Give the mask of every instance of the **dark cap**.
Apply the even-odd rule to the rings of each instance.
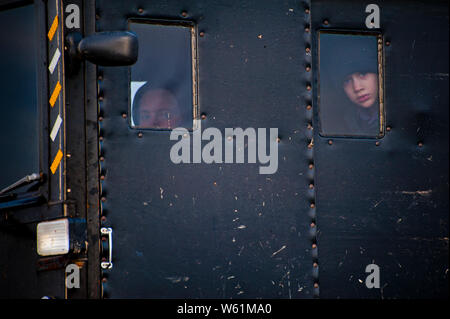
[[[320,33],[320,77],[324,76],[335,81],[342,81],[346,76],[356,72],[365,73],[377,73],[378,65],[378,54],[377,37],[373,35],[358,35],[348,34]]]

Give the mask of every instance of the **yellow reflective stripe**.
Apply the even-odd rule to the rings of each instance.
[[[50,29],[48,33],[48,37],[50,41],[52,41],[54,34],[55,34],[58,27],[58,16],[55,16],[55,17],[52,24]]]
[[[56,155],[50,168],[53,175],[56,171],[60,163],[63,156],[63,154],[61,150],[59,149]]]
[[[49,102],[52,108],[54,106],[57,99],[61,90],[61,85],[59,81],[58,81],[54,89],[50,99]]]

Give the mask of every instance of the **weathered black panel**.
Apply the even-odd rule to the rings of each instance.
[[[225,127],[279,128],[279,169],[275,175],[258,175],[258,164],[173,164],[168,155],[174,142],[169,140],[169,132],[143,131],[143,137],[138,139],[138,131],[130,129],[122,114],[128,111],[128,68],[99,68],[100,116],[101,154],[104,158],[101,171],[105,176],[102,186],[104,225],[114,228],[114,268],[103,273],[109,280],[103,285],[105,297],[194,298],[310,298],[314,296],[311,246],[314,230],[310,233],[312,191],[308,189],[313,172],[308,169],[312,151],[308,149],[307,113],[305,109],[310,93],[305,89],[310,77],[304,70],[307,59],[305,51],[304,25],[308,18],[303,4],[296,1],[197,1],[188,4],[181,1],[158,1],[140,7],[140,2],[97,1],[97,31],[127,29],[127,18],[138,17],[182,19],[181,11],[187,11],[186,19],[196,22],[199,31],[204,31],[204,37],[198,37],[200,111],[206,115],[201,128],[216,127],[224,134]]]
[[[448,110],[448,3],[443,1],[377,1],[381,11],[381,30],[384,36],[386,125],[391,128],[376,146],[376,139],[334,139],[331,145],[315,131],[315,148],[319,261],[321,297],[328,298],[442,298],[448,296],[448,159],[449,131]],[[313,32],[315,37],[319,28],[365,29],[365,10],[366,2],[344,1],[312,1]],[[371,263],[377,264],[381,271],[381,289],[367,289],[364,283],[366,278],[365,267]]]

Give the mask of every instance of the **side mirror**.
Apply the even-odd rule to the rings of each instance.
[[[82,39],[81,34],[75,32],[71,33],[66,36],[66,42],[69,58],[69,64],[73,66],[73,65],[82,60],[86,60],[101,66],[126,66],[134,64],[137,60],[138,56],[138,40],[136,34],[128,31],[109,31],[107,32],[99,32],[86,37]]]

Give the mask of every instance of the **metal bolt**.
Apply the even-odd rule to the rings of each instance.
[[[98,121],[103,121],[103,117],[101,115],[98,119]]]
[[[309,169],[313,169],[314,167],[314,165],[313,164],[309,164],[308,168],[309,166]]]
[[[102,174],[100,177],[101,180],[104,180],[105,178],[104,174],[103,176]]]
[[[202,31],[199,33],[200,37],[204,37],[205,34],[204,31]]]
[[[181,14],[183,17],[187,17],[187,15],[188,15],[186,11],[182,11]]]
[[[104,157],[102,155],[100,158],[100,161],[104,162],[102,161],[104,161]]]
[[[306,53],[310,53],[310,48],[308,47],[305,48]]]
[[[385,44],[386,46],[390,46],[390,41],[386,41]]]
[[[374,144],[377,146],[381,145],[380,144],[380,142],[378,141]]]
[[[103,141],[104,137],[103,139],[103,136],[99,136],[99,141]]]
[[[306,107],[307,110],[311,110],[312,107],[309,103]]]
[[[101,197],[101,201],[104,202],[106,202],[106,197],[102,196],[104,197]]]
[[[138,135],[139,138],[142,138],[143,137],[143,133],[141,132],[139,132]]]
[[[329,23],[329,22],[326,18],[324,21],[323,19],[323,24],[326,25],[330,24]]]
[[[127,117],[127,113],[122,113],[122,118],[126,119]]]
[[[314,242],[312,245],[312,249],[316,249],[317,247],[317,246]]]
[[[318,283],[314,283],[314,288],[318,289],[317,288],[319,287]]]
[[[305,32],[309,33],[310,31],[310,27],[308,26],[305,27]]]
[[[206,114],[202,113],[204,114],[201,114],[201,119],[204,120],[206,119]]]
[[[331,145],[333,144],[333,141],[332,140],[328,140],[328,144]]]
[[[312,87],[310,87],[312,86],[308,84],[306,87],[307,91],[310,91]]]
[[[309,189],[314,189],[314,184],[312,183],[309,184]]]
[[[310,208],[313,208],[311,209],[315,208],[315,204],[313,203],[311,203],[310,206]]]
[[[308,66],[306,66],[306,70],[308,73],[311,69],[311,68],[308,64]]]
[[[310,12],[309,8],[305,8],[305,13],[307,14],[311,13]]]
[[[141,8],[139,8],[138,11],[139,13],[143,13],[143,9]]]
[[[103,96],[99,96],[98,99],[99,101],[103,101]]]
[[[423,142],[419,141],[418,144],[419,147],[422,147],[423,146]]]
[[[313,221],[310,225],[311,228],[314,228],[315,227],[315,223]]]
[[[315,268],[319,267],[318,266],[318,265],[315,261],[313,264],[314,269]]]
[[[389,126],[387,126],[386,129],[386,131],[391,131],[391,127]]]

